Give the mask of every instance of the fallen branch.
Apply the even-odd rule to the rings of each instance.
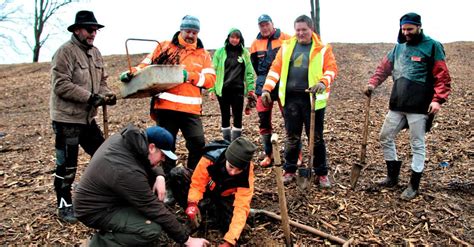
[[[343,247],[348,247],[354,242],[354,238],[351,238],[345,242],[342,246]]]
[[[447,231],[438,229],[436,228],[432,228],[431,231],[440,233],[448,235],[451,239],[457,243],[462,244],[462,245],[472,247],[473,245],[462,240],[456,237],[454,234]]]
[[[346,240],[338,237],[321,231],[309,226],[290,220],[289,219],[289,224],[298,228],[304,230],[335,242],[340,244],[344,244],[348,241]],[[256,209],[251,209],[251,213],[255,214],[257,213],[261,213],[272,218],[278,220],[282,220],[281,216],[278,215],[272,212],[266,210]]]

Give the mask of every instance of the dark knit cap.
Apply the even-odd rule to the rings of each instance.
[[[400,26],[402,26],[404,24],[411,24],[419,26],[423,25],[421,23],[421,16],[415,13],[411,12],[404,15],[400,18]]]
[[[243,170],[247,169],[251,161],[256,150],[256,146],[250,141],[243,137],[239,137],[232,142],[227,149],[225,153],[226,159],[234,166],[238,168]]]
[[[180,30],[186,29],[190,29],[194,30],[198,32],[200,31],[200,22],[198,18],[194,16],[188,15],[187,15],[183,17],[180,27]]]

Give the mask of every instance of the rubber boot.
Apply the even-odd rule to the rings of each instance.
[[[58,213],[57,211],[58,216],[62,221],[73,224],[77,222],[79,220],[75,217],[73,207],[71,206],[67,207],[64,207],[58,208]]]
[[[242,133],[242,129],[237,128],[233,128],[231,132],[231,141],[233,141],[239,137],[240,137]]]
[[[221,131],[223,135],[224,140],[232,141],[231,140],[231,127],[227,127],[225,128],[221,128]]]
[[[420,173],[412,171],[410,181],[410,182],[407,188],[402,192],[401,197],[402,199],[407,200],[411,200],[416,197],[417,193],[418,195],[419,184],[421,179],[422,173],[421,171]]]
[[[398,183],[398,179],[402,162],[400,161],[386,161],[387,169],[387,177],[383,180],[378,182],[378,186],[386,187],[390,188],[396,186]]]
[[[271,134],[262,134],[261,137],[264,149],[265,155],[264,161],[263,159],[260,163],[260,165],[263,167],[267,167],[271,166],[273,162],[272,153]]]

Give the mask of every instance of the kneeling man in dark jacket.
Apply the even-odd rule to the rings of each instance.
[[[91,239],[90,246],[117,246],[126,245],[145,246],[157,243],[160,234],[162,229],[176,242],[190,246],[201,246],[209,244],[205,239],[192,238],[185,231],[183,227],[177,220],[175,215],[168,210],[163,202],[165,195],[165,186],[164,173],[160,166],[165,157],[177,160],[176,155],[170,151],[173,145],[173,136],[166,130],[157,126],[151,127],[143,131],[130,124],[121,131],[107,139],[95,153],[84,173],[76,190],[74,200],[74,208],[77,218],[87,226],[101,230]]]

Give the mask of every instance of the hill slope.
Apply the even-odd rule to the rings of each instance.
[[[378,135],[388,107],[388,100],[392,83],[389,79],[375,92],[372,102],[367,158],[368,166],[363,172],[356,191],[349,190],[349,180],[351,165],[358,162],[362,131],[364,99],[361,91],[384,54],[391,48],[392,44],[334,44],[334,49],[340,72],[333,89],[326,113],[325,136],[327,142],[330,171],[333,188],[324,192],[314,187],[303,193],[294,185],[288,186],[286,192],[291,219],[343,238],[354,238],[358,244],[428,244],[451,245],[455,244],[449,234],[469,243],[474,244],[473,160],[474,150],[471,117],[474,99],[472,82],[474,54],[474,42],[446,43],[447,62],[453,81],[453,91],[448,102],[436,118],[434,128],[427,136],[427,156],[426,167],[421,184],[421,195],[411,202],[400,201],[399,197],[409,179],[410,150],[407,132],[402,132],[397,140],[399,154],[404,163],[401,174],[401,185],[392,190],[379,190],[373,186],[373,182],[385,176],[385,168],[378,139]],[[65,225],[55,218],[55,197],[52,183],[55,158],[54,153],[54,138],[49,117],[50,69],[49,63],[34,64],[0,65],[1,90],[0,109],[0,205],[0,245],[16,244],[21,245],[77,245],[93,231],[81,224]],[[142,127],[150,126],[155,123],[148,118],[149,99],[128,99],[119,101],[117,105],[109,108],[109,128],[112,133],[131,122]],[[243,238],[246,243],[253,245],[284,243],[283,234],[278,222],[258,215],[249,221],[251,229]],[[256,189],[252,207],[278,212],[278,198],[275,188],[275,181],[270,169],[256,168]],[[207,140],[220,137],[220,115],[217,102],[204,99],[203,119]],[[127,68],[126,56],[105,56],[110,85],[117,90],[119,73]],[[244,118],[244,134],[260,146],[256,111]],[[328,244],[323,239],[292,227],[294,240],[301,244]],[[284,137],[283,123],[279,112],[274,111],[275,131]],[[81,151],[77,181],[88,162],[89,157]],[[179,137],[177,152],[182,163],[187,154],[183,140]],[[212,232],[205,236],[215,243],[220,239]],[[450,165],[443,170],[438,164],[446,160]],[[141,57],[136,54],[133,58],[135,64]],[[97,122],[103,122],[100,115]]]

